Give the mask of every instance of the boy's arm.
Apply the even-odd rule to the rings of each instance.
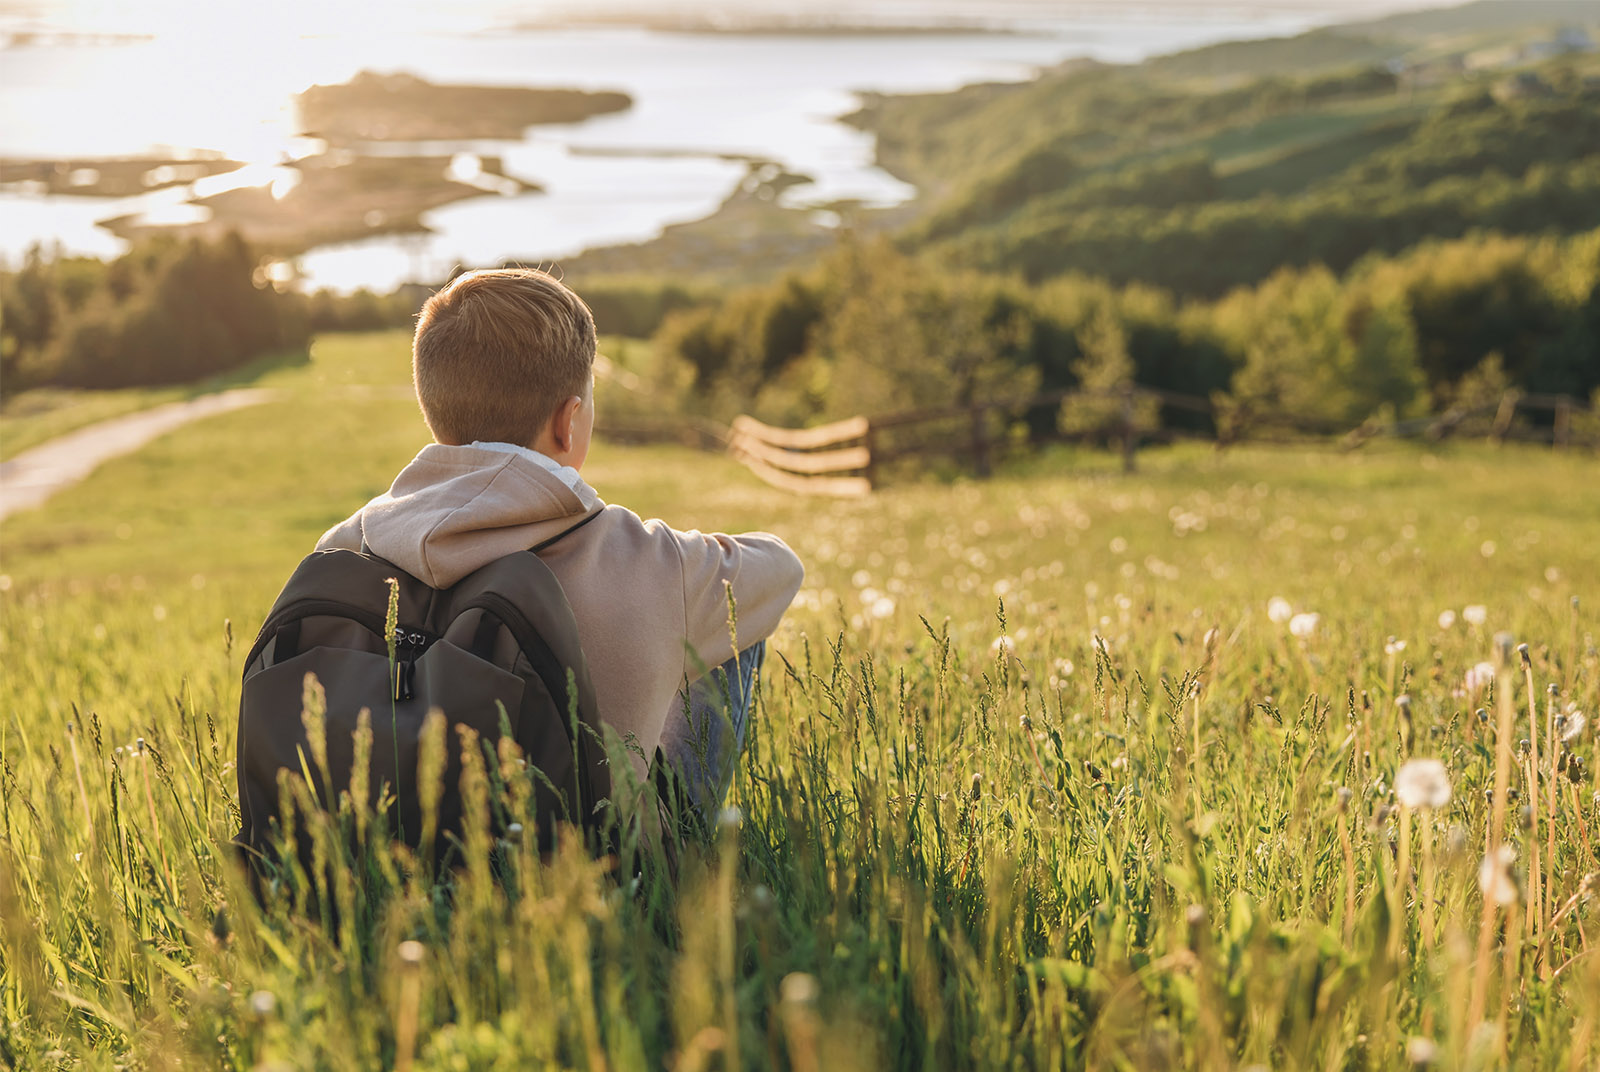
[[[692,531],[675,533],[683,570],[686,632],[692,655],[686,651],[685,670],[691,680],[730,659],[735,653],[730,633],[727,584],[731,584],[737,612],[737,644],[742,650],[772,635],[804,579],[804,569],[798,557],[775,535],[757,532],[733,536]]]

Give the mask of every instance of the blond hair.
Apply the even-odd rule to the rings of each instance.
[[[457,445],[479,440],[530,445],[539,437],[564,399],[587,394],[596,350],[596,332],[591,312],[579,297],[551,275],[535,269],[513,268],[468,272],[429,298],[420,314],[413,342],[414,387],[427,425],[438,442]]]

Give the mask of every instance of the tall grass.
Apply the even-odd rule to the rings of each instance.
[[[1592,724],[1600,678],[1584,584],[1600,570],[1599,517],[1583,464],[1533,453],[1155,454],[1135,481],[1097,473],[1092,458],[1063,454],[991,483],[898,488],[862,504],[800,504],[742,483],[736,469],[676,453],[601,451],[591,471],[603,494],[682,525],[763,522],[793,542],[811,567],[806,590],[772,646],[729,810],[711,831],[593,861],[575,845],[540,860],[531,839],[470,827],[450,872],[355,831],[378,799],[301,819],[330,865],[251,897],[225,841],[235,832],[233,726],[241,652],[273,592],[334,505],[301,476],[301,455],[329,450],[315,398],[198,425],[106,470],[38,515],[8,521],[0,615],[0,1060],[17,1067],[600,1068],[1449,1067],[1589,1068],[1595,1058],[1600,965],[1590,954],[1597,808]],[[235,543],[207,509],[230,462],[218,449],[232,439],[275,452],[283,476],[259,475],[263,531]],[[515,763],[473,750],[465,787],[471,815],[526,806]],[[1394,784],[1405,762],[1442,760],[1453,792],[1442,807],[1403,806]],[[382,483],[400,445],[377,433],[340,480]],[[341,401],[345,422],[392,420],[393,403]],[[1268,614],[1274,595],[1319,619],[1295,627]],[[126,494],[125,519],[99,527],[93,505]],[[130,492],[175,472],[157,506]],[[43,547],[52,524],[81,538]]]

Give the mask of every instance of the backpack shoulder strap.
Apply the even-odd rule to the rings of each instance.
[[[570,535],[599,517],[604,510],[604,506],[588,514],[572,526],[560,533],[535,545],[529,549],[532,553],[537,554]]]

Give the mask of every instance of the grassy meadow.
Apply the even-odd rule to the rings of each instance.
[[[747,756],[718,829],[679,845],[675,879],[648,844],[606,863],[469,834],[464,869],[449,876],[379,845],[340,865],[328,894],[349,925],[326,929],[282,891],[257,907],[224,845],[235,830],[233,740],[242,657],[274,594],[319,534],[383,488],[426,438],[407,383],[404,334],[319,337],[307,362],[261,373],[283,400],[185,426],[0,529],[0,1068],[431,1069],[1323,1068],[1590,1068],[1600,1053],[1600,959],[1591,954],[1600,782],[1595,756],[1600,509],[1595,456],[1453,443],[1336,450],[1184,447],[1146,452],[1134,477],[1095,452],[1051,451],[987,481],[907,482],[857,502],[805,501],[765,487],[728,459],[671,448],[597,447],[584,474],[606,499],[684,527],[774,530],[807,561],[808,582],[771,648]],[[1441,760],[1450,796],[1396,777],[1409,759]],[[468,799],[481,811],[495,771],[469,765]]]

